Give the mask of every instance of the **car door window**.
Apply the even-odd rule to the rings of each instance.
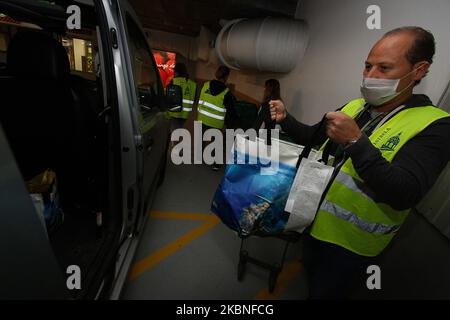
[[[138,113],[139,121],[141,126],[146,125],[154,119],[155,114],[161,111],[161,100],[162,90],[157,73],[156,65],[154,63],[151,52],[142,33],[130,16],[127,16],[127,29],[130,53],[132,61],[133,72],[138,105]]]

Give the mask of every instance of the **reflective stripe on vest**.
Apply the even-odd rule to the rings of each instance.
[[[191,100],[183,99],[183,108],[182,110],[187,112],[191,112],[192,110],[192,105],[194,104],[194,100]]]
[[[185,104],[190,105],[194,104],[194,101],[192,100],[184,99],[182,100],[183,106]]]
[[[206,106],[213,109],[218,111],[222,113],[226,113],[226,109],[221,107],[219,107],[211,103],[201,100],[199,101],[199,105],[202,104],[200,105]]]
[[[374,192],[362,181],[353,178],[353,177],[342,171],[339,171],[334,181],[338,182],[344,185],[348,188],[356,192],[366,196],[368,198],[373,201],[376,201],[376,196]]]
[[[210,83],[208,80],[204,85],[201,91],[198,106],[197,120],[210,127],[221,129],[223,128],[226,113],[226,109],[224,105],[224,100],[226,95],[229,91],[228,87],[218,95],[214,96],[210,93]]]
[[[205,115],[205,116],[220,120],[222,120],[222,121],[226,118],[223,116],[217,115],[209,112],[202,109],[200,109],[197,111],[201,114]]]
[[[169,115],[174,118],[178,118],[187,119],[192,111],[192,107],[194,103],[196,90],[196,83],[192,80],[181,77],[176,77],[172,80],[174,85],[179,85],[182,89],[183,96],[182,105],[182,112],[169,112]]]
[[[351,159],[348,159],[341,168],[327,193],[323,202],[320,207],[311,229],[311,235],[320,240],[336,244],[360,255],[369,256],[378,256],[390,242],[409,214],[410,209],[402,210],[397,210],[382,202],[364,181],[360,178],[353,166]],[[388,162],[392,162],[393,158],[405,143],[422,131],[433,122],[439,119],[450,116],[449,114],[433,106],[424,106],[404,109],[388,120],[371,134],[369,138],[373,145],[380,150],[381,154]],[[365,104],[363,99],[352,100],[341,111],[354,118],[361,110],[361,105]]]
[[[358,216],[347,210],[327,200],[326,200],[321,204],[321,209],[334,215],[339,218],[349,222],[355,225],[362,230],[366,232],[380,234],[387,234],[394,233],[398,231],[401,225],[390,225],[379,223],[374,223],[360,219]]]

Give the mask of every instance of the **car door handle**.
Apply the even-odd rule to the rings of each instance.
[[[148,137],[146,138],[145,139],[145,145],[144,143],[140,143],[137,145],[137,149],[140,151],[143,151],[145,146],[148,153],[152,148],[154,143],[154,139],[152,137]]]

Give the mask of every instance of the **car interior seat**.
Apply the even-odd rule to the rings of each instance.
[[[67,82],[70,71],[69,63],[64,49],[59,47],[57,41],[47,34],[27,31],[28,32],[17,32],[11,40],[7,52],[7,75],[1,78],[2,95],[3,101],[0,112],[2,124],[23,176],[26,181],[48,168],[57,169],[63,161],[63,155],[64,145],[68,143],[70,138],[72,116],[68,107],[72,104],[72,96]]]
[[[80,84],[73,81],[70,72],[70,66],[66,51],[62,45],[49,34],[33,31],[20,31],[11,39],[7,53],[7,75],[0,78],[4,93],[4,102],[0,108],[1,121],[25,181],[51,167],[57,174],[59,195],[62,206],[71,206],[74,202],[83,203],[86,199],[87,186],[92,180],[93,171],[90,165],[93,156],[92,137],[92,119],[96,117],[95,113],[90,111],[89,101]]]

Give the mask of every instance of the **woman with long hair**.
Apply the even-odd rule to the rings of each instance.
[[[274,79],[269,79],[265,81],[264,93],[263,102],[268,102],[271,100],[281,100],[280,91],[280,84],[278,80]]]
[[[263,98],[257,119],[254,126],[255,129],[260,129],[263,121],[266,129],[270,123],[270,112],[269,101],[274,100],[281,100],[280,89],[280,84],[278,80],[274,79],[269,79],[265,81]]]

